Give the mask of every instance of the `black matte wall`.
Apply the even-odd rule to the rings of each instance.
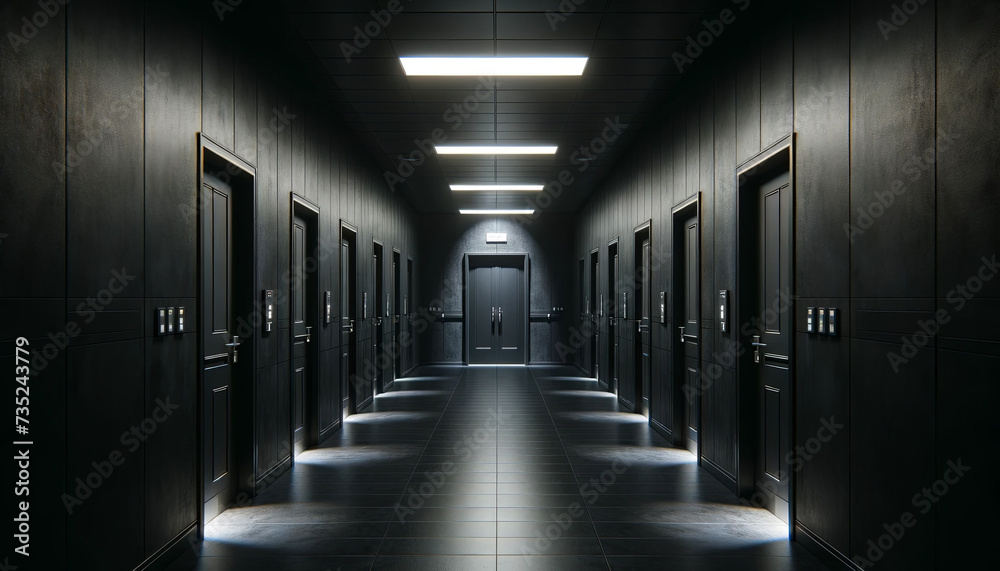
[[[417,220],[420,238],[420,307],[440,306],[449,317],[446,321],[422,312],[424,326],[420,339],[420,355],[424,362],[461,363],[465,360],[463,321],[457,317],[464,311],[464,256],[470,253],[528,253],[530,262],[529,295],[529,309],[536,317],[529,326],[529,361],[533,363],[547,363],[571,360],[571,346],[567,343],[569,324],[573,321],[569,315],[573,283],[567,279],[575,270],[571,257],[573,234],[572,217],[561,214],[545,214],[530,220],[525,217],[492,217],[452,214],[420,214]],[[486,233],[507,233],[507,244],[486,244]],[[550,314],[553,307],[566,307],[567,312],[549,319],[542,319],[541,314]]]
[[[258,288],[278,290],[278,300],[287,300],[292,192],[320,207],[320,242],[333,253],[318,265],[319,290],[333,290],[334,321],[313,334],[320,351],[319,400],[329,423],[340,418],[339,315],[339,227],[341,218],[358,228],[362,256],[370,254],[372,238],[418,261],[410,206],[387,190],[380,171],[340,124],[274,64],[249,54],[206,2],[195,12],[180,11],[175,3],[106,1],[56,3],[58,13],[46,17],[37,1],[15,0],[0,6],[0,30],[18,32],[27,18],[46,22],[24,44],[3,43],[0,67],[2,77],[0,163],[0,305],[6,316],[0,323],[4,362],[13,362],[14,338],[30,338],[35,371],[31,379],[31,496],[31,568],[133,569],[187,530],[198,518],[198,335],[153,336],[155,307],[186,306],[189,324],[197,324],[198,132],[256,167]],[[287,455],[288,427],[278,423],[289,403],[289,313],[286,301],[278,306],[276,331],[265,335],[255,327],[257,346],[253,415],[236,438],[249,439],[257,462],[238,484],[245,490],[266,482]],[[72,494],[115,451],[124,451],[124,460],[68,513],[61,494]],[[152,415],[160,399],[179,407],[133,450],[121,436]],[[361,289],[371,291],[371,272],[362,267]]]
[[[579,214],[575,259],[583,259],[597,246],[606,264],[608,240],[621,236],[627,273],[631,273],[632,228],[651,217],[655,247],[670,252],[670,208],[700,192],[702,213],[702,314],[703,368],[718,365],[713,385],[704,393],[702,458],[735,478],[737,409],[727,404],[735,398],[736,372],[721,359],[739,338],[720,332],[714,308],[718,289],[736,290],[736,167],[781,138],[795,132],[795,277],[797,302],[795,445],[804,446],[827,418],[845,427],[794,473],[797,537],[818,549],[823,545],[844,560],[868,557],[869,547],[909,511],[917,520],[877,563],[877,569],[970,569],[978,557],[986,557],[997,499],[995,441],[1000,425],[990,408],[1000,397],[1000,335],[994,325],[1000,318],[1000,279],[977,281],[998,271],[991,265],[1000,247],[1000,202],[995,191],[1000,172],[1000,145],[994,129],[1000,106],[1000,32],[994,28],[1000,5],[986,0],[893,3],[841,0],[816,8],[796,5],[772,9],[754,3],[740,37],[722,38],[718,49],[682,77],[683,94],[664,107],[659,127],[648,131]],[[840,307],[843,321],[839,338],[805,334],[805,307]],[[942,478],[958,459],[972,469],[934,503],[913,497]],[[896,30],[879,25],[880,19],[891,24],[895,4],[914,10]],[[664,365],[671,361],[669,337],[665,329],[653,339]],[[670,290],[669,264],[654,274],[654,291]],[[921,323],[933,321],[937,311],[943,324],[938,335],[921,336]],[[889,207],[879,205],[897,182],[904,185]],[[911,354],[903,342],[911,337],[927,346]],[[665,365],[654,383],[672,383]],[[670,404],[658,411],[654,402],[653,419],[663,421]],[[893,367],[893,352],[910,360]],[[858,209],[873,213],[870,228]],[[866,228],[852,236],[848,224]]]

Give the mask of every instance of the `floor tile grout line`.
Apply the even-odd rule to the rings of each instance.
[[[582,487],[580,481],[570,457],[564,441],[558,427],[555,422],[544,393],[535,376],[532,368],[528,366],[528,371],[538,393],[550,422],[554,430],[562,448],[578,490]],[[598,543],[601,549],[601,554],[609,571],[611,571],[611,567],[599,533],[590,510],[590,506],[584,501],[583,506],[586,511]]]
[[[401,505],[406,496],[406,491],[411,484],[426,450],[429,445],[433,440],[434,434],[444,418],[449,407],[468,370],[467,368],[463,368],[434,426],[431,430],[411,473],[401,492],[397,505]],[[373,570],[381,552],[381,550],[387,538],[395,516],[395,510],[389,518],[382,538],[376,550],[370,566],[369,571]]]

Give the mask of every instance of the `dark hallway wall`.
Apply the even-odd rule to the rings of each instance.
[[[418,217],[421,253],[420,286],[420,307],[441,306],[446,314],[459,314],[463,312],[465,291],[463,261],[467,253],[528,253],[530,262],[529,309],[537,315],[549,313],[553,307],[565,307],[566,312],[549,320],[532,319],[529,330],[529,360],[534,363],[555,362],[564,360],[559,356],[560,344],[566,339],[571,310],[572,282],[567,278],[575,271],[571,257],[573,237],[572,217],[564,214],[547,214],[533,220],[516,221],[513,217],[465,216],[457,214],[423,214]],[[459,319],[440,320],[424,314],[427,327],[420,337],[420,355],[425,362],[460,362],[464,361],[463,342],[463,322]],[[508,241],[504,244],[486,244],[486,233],[506,233]]]
[[[256,264],[259,288],[277,290],[276,331],[264,335],[258,326],[250,331],[256,345],[255,386],[242,388],[254,410],[237,413],[257,421],[245,424],[239,438],[252,439],[250,473],[239,474],[241,490],[265,483],[288,456],[289,427],[279,425],[290,394],[288,279],[291,193],[300,195],[320,207],[320,242],[333,255],[319,258],[319,290],[333,290],[334,321],[313,334],[320,352],[319,399],[326,414],[340,419],[339,316],[339,223],[342,218],[359,228],[360,259],[370,258],[373,238],[418,260],[410,207],[386,188],[382,175],[338,121],[273,64],[248,54],[206,1],[193,12],[181,11],[175,2],[53,2],[55,15],[43,13],[38,2],[15,0],[0,6],[0,29],[24,35],[25,43],[4,42],[0,59],[2,77],[0,163],[0,304],[7,316],[0,326],[3,357],[12,363],[16,337],[28,338],[32,350],[31,403],[31,568],[133,569],[192,526],[201,508],[198,502],[198,336],[191,324],[184,335],[154,337],[154,309],[163,306],[186,306],[189,324],[198,323],[198,132],[256,167]],[[160,401],[179,407],[140,443],[123,435],[155,415]],[[370,263],[361,266],[361,289],[371,291]],[[107,474],[109,455],[123,453],[124,461]],[[370,344],[371,329],[364,327],[359,343]],[[45,22],[32,33],[24,21]]]
[[[754,2],[744,21],[680,78],[684,94],[663,107],[660,127],[649,130],[579,215],[575,259],[583,259],[598,246],[605,265],[608,240],[621,236],[627,275],[632,275],[632,228],[651,217],[655,247],[669,256],[672,207],[701,192],[702,367],[711,381],[703,394],[703,456],[735,481],[738,411],[733,405],[739,385],[731,356],[750,340],[720,331],[715,306],[718,290],[736,291],[736,167],[794,130],[795,138],[796,412],[794,446],[806,446],[827,418],[845,426],[806,461],[792,466],[796,492],[794,507],[799,539],[821,542],[847,560],[879,558],[876,569],[970,568],[990,542],[991,512],[997,507],[995,437],[1000,426],[990,408],[1000,397],[1000,335],[991,324],[1000,319],[1000,279],[996,279],[1000,212],[996,181],[1000,178],[1000,143],[994,131],[1000,105],[1000,33],[994,26],[1000,13],[997,2],[830,2],[817,9],[796,4],[774,9]],[[842,336],[824,337],[805,333],[805,308],[840,307]],[[677,325],[672,314],[670,327],[653,334],[662,367],[654,383],[669,383],[670,337]],[[958,461],[972,469],[935,501],[918,496],[946,476]],[[916,517],[903,538],[883,540],[884,555],[870,547],[906,514]],[[670,290],[670,265],[654,274],[654,291]],[[653,416],[669,425],[667,402]]]

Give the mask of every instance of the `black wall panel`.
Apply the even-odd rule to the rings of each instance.
[[[143,36],[143,7],[141,3],[97,3],[68,7],[67,56],[67,154],[78,155],[75,167],[67,171],[67,268],[68,296],[75,297],[92,297],[108,287],[113,271],[126,271],[136,277],[118,297],[142,297],[144,292],[143,225],[143,166],[144,81]],[[115,30],[114,34],[94,32],[109,27]]]
[[[67,401],[72,404],[67,408],[68,451],[65,493],[76,497],[82,504],[73,504],[73,510],[67,517],[67,551],[77,567],[99,569],[132,569],[144,559],[143,478],[147,439],[157,435],[143,428],[144,351],[142,340],[95,344],[68,350],[68,368]],[[114,521],[117,537],[117,549],[94,549],[95,530],[106,529]]]
[[[235,63],[233,46],[220,37],[221,33],[217,26],[206,26],[203,33],[202,132],[226,148],[233,149],[235,137],[235,82],[234,69]]]
[[[190,191],[197,186],[197,139],[195,134],[201,128],[201,30],[199,25],[160,2],[146,1],[145,6],[145,61],[147,76],[145,100],[145,203],[145,258],[156,262],[146,266],[147,287],[146,295],[153,297],[195,297],[197,289],[196,261],[197,257],[196,218],[190,215],[198,209],[198,196]]]
[[[851,553],[850,526],[851,440],[850,348],[848,344],[839,340],[800,333],[795,340],[798,344],[796,430],[801,435],[800,442],[805,443],[814,438],[804,453],[795,455],[790,467],[798,492],[796,503],[797,510],[796,517],[799,522],[842,553]],[[834,435],[829,430],[819,433],[827,425],[843,425]],[[826,442],[820,441],[819,436],[830,439]]]
[[[995,436],[1000,430],[1000,424],[991,407],[1000,397],[1000,384],[997,380],[997,372],[1000,367],[1000,355],[980,355],[950,351],[939,351],[936,414],[937,437],[935,441],[935,479],[942,479],[947,475],[952,480],[946,496],[942,496],[936,506],[937,523],[935,534],[937,549],[935,567],[939,569],[950,568],[969,568],[979,565],[984,551],[994,540],[995,521],[986,506],[996,506],[1000,500],[994,478],[1000,469],[995,449]],[[966,468],[961,475],[951,470],[953,465]]]
[[[191,484],[198,480],[196,456],[192,453],[198,449],[198,398],[197,379],[189,373],[197,367],[197,336],[192,333],[181,336],[149,337],[145,339],[145,402],[144,418],[150,418],[157,422],[156,430],[146,441],[144,451],[144,514],[155,514],[155,517],[145,517],[145,542],[144,557],[148,557],[196,522],[199,510],[197,488]],[[188,317],[192,323],[197,323],[196,315],[193,311]],[[195,307],[194,298],[185,302],[187,307]]]
[[[915,501],[913,497],[935,482],[937,470],[929,445],[934,439],[934,385],[935,355],[930,350],[918,353],[908,368],[895,373],[885,356],[896,348],[891,344],[855,339],[851,344],[852,359],[850,392],[851,398],[851,485],[850,556],[863,556],[869,549],[868,540],[876,541],[887,532],[882,525],[902,522],[903,514],[910,512],[919,522],[905,531],[905,541],[899,541],[879,563],[887,568],[912,569],[933,569],[935,512],[921,513],[927,500]]]
[[[0,78],[4,95],[0,100],[0,121],[7,135],[0,142],[0,186],[3,190],[4,209],[0,209],[0,268],[33,268],[31,272],[16,273],[5,270],[0,278],[0,297],[62,297],[65,293],[65,262],[66,206],[65,181],[67,165],[65,106],[66,88],[65,31],[66,21],[64,9],[48,20],[48,25],[25,44],[6,45],[0,53]],[[18,35],[24,25],[21,18],[38,10],[37,3],[26,0],[13,0],[0,5],[0,27]]]
[[[800,296],[848,297],[850,290],[850,239],[844,228],[852,216],[850,206],[850,36],[848,1],[843,0],[826,5],[825,9],[805,9],[795,41],[796,225],[796,240],[801,246],[796,249],[796,290]]]
[[[257,153],[258,149],[258,123],[259,119],[257,99],[258,91],[256,83],[256,72],[254,66],[246,57],[237,56],[234,61],[234,116],[235,154],[250,163],[256,165],[258,161]]]
[[[852,295],[860,297],[932,297],[934,293],[934,172],[917,169],[912,175],[908,162],[929,152],[933,161],[935,144],[934,49],[934,0],[929,0],[887,41],[876,22],[889,15],[890,9],[880,4],[857,0],[851,3],[851,220],[863,233],[852,236]]]
[[[997,182],[1000,178],[1000,141],[995,133],[994,122],[985,118],[997,117],[1000,112],[1000,92],[996,88],[1000,80],[1000,30],[996,24],[1000,16],[1000,6],[995,2],[980,0],[968,2],[949,2],[938,11],[937,40],[938,44],[937,79],[938,94],[936,135],[938,139],[936,158],[937,162],[937,297],[944,297],[957,285],[964,284],[978,273],[984,264],[982,258],[995,260],[1000,240],[1000,202],[997,198]],[[977,297],[1000,297],[1000,279],[993,279],[984,283]]]

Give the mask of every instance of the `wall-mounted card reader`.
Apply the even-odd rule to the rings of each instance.
[[[179,335],[185,332],[185,307],[177,307],[177,320],[176,331]]]
[[[666,292],[659,292],[660,316],[660,324],[666,324]]]
[[[827,323],[826,319],[827,313],[827,308],[818,308],[818,323],[817,332],[822,335],[827,334]]]
[[[719,314],[720,332],[728,332],[728,290],[719,290]]]
[[[816,307],[808,307],[807,310],[806,321],[806,325],[807,333],[816,333]]]
[[[167,334],[167,326],[166,307],[161,307],[157,308],[156,327],[157,335],[163,336]]]
[[[834,336],[838,335],[839,323],[838,325],[839,317],[839,310],[836,308],[829,308],[827,311],[827,335]]]
[[[169,307],[167,310],[167,334],[173,334],[175,326],[175,308]]]
[[[332,319],[332,291],[325,291],[324,294],[325,314],[324,321],[325,324],[330,324]]]
[[[268,332],[272,331],[273,327],[275,309],[274,306],[274,290],[264,290],[263,294],[264,300],[264,331]]]

